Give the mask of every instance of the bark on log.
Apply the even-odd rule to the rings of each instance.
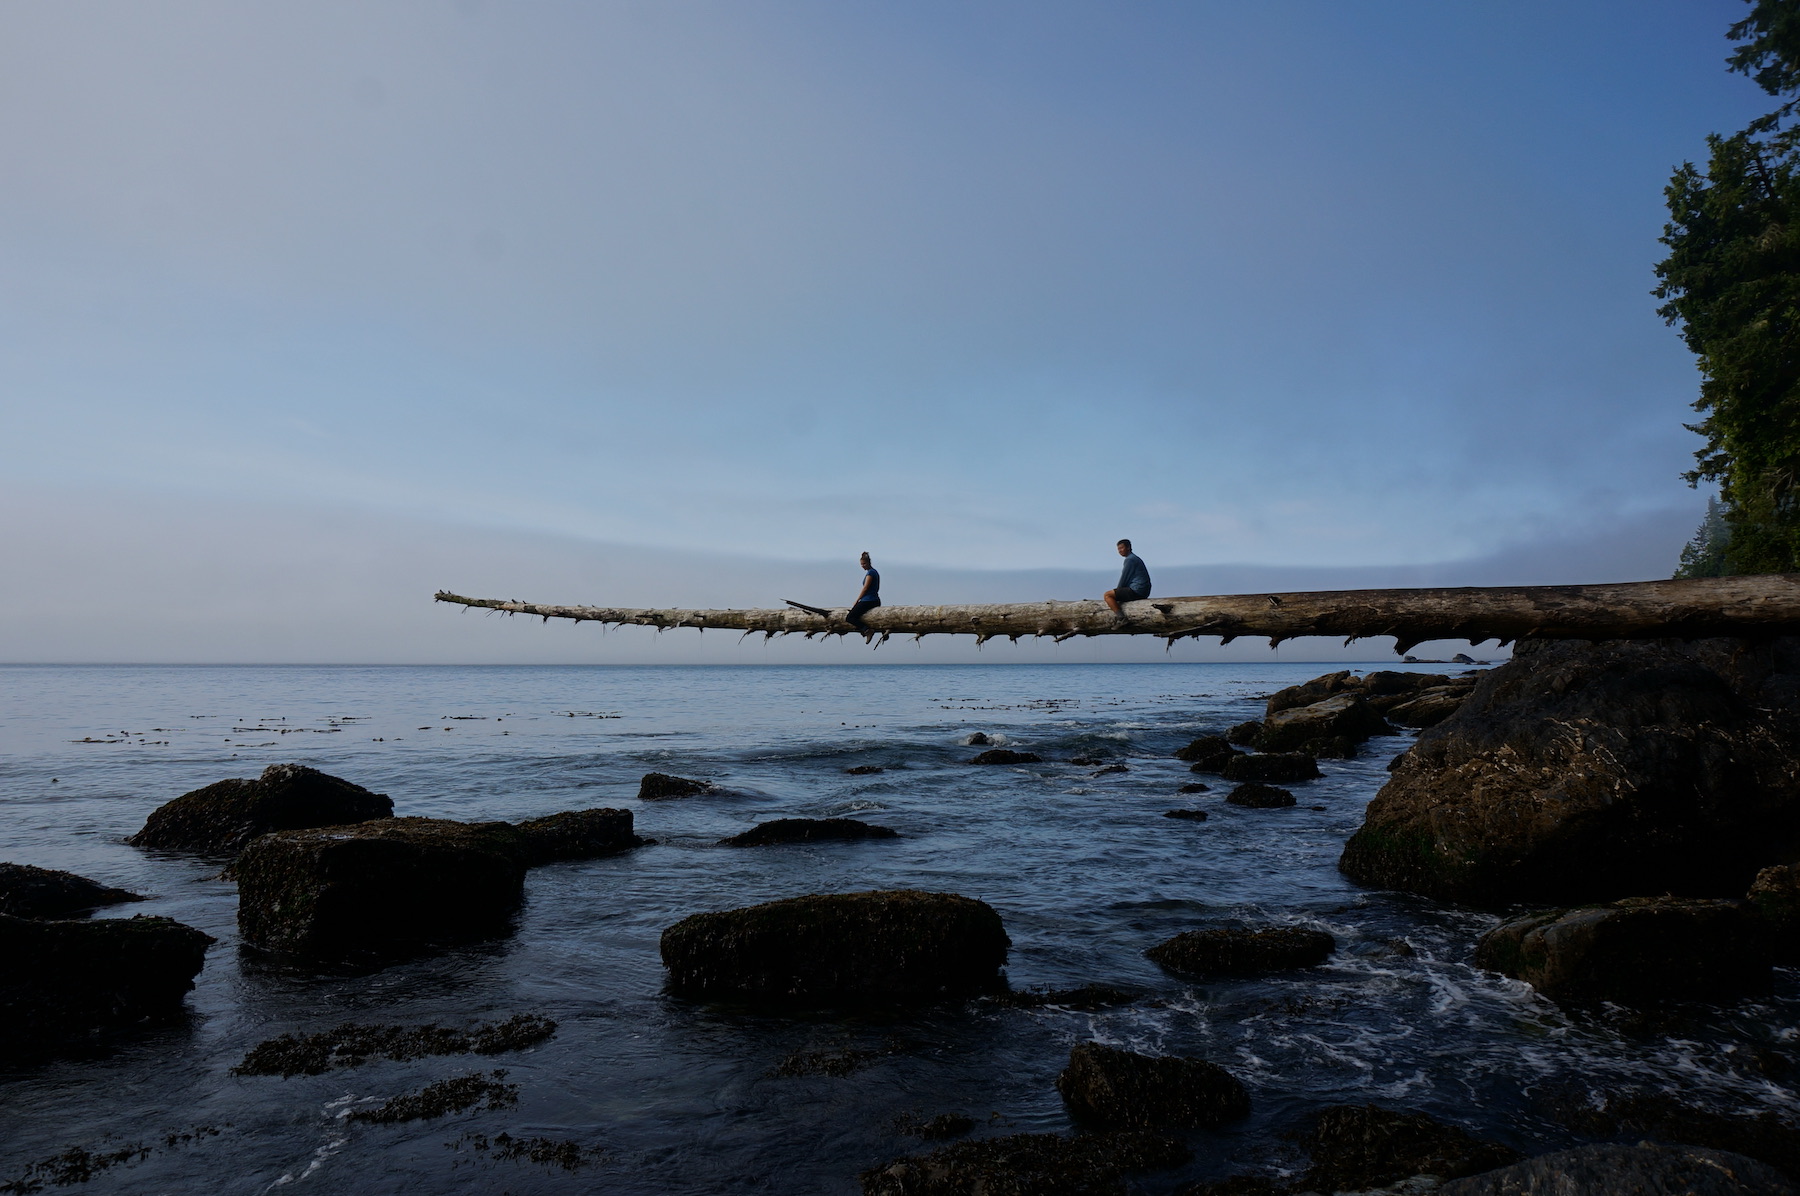
[[[865,614],[862,629],[848,623],[841,608],[824,617],[794,609],[705,610],[566,606],[466,597],[440,590],[435,600],[504,612],[606,624],[736,630],[747,634],[862,635],[883,640],[894,634],[973,634],[979,643],[995,637],[1153,635],[1170,641],[1216,635],[1225,643],[1242,636],[1269,637],[1272,646],[1302,636],[1395,637],[1397,654],[1429,640],[1465,639],[1472,643],[1537,638],[1597,640],[1800,634],[1800,573],[1734,577],[1596,585],[1364,590],[1156,598],[1125,604],[1123,616],[1115,616],[1098,600],[995,604],[879,607]]]

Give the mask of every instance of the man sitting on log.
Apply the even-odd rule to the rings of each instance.
[[[870,555],[865,551],[860,555],[859,562],[864,571],[864,580],[858,596],[846,614],[846,620],[860,630],[865,629],[862,620],[867,612],[881,605],[879,594],[880,576],[878,571],[873,568]]]
[[[1117,542],[1117,553],[1125,559],[1117,587],[1106,592],[1103,596],[1105,603],[1114,613],[1122,616],[1121,602],[1146,600],[1151,594],[1151,580],[1146,567],[1142,560],[1134,553],[1129,539],[1122,539]]]

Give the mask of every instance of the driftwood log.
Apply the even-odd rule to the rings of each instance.
[[[1361,638],[1393,636],[1397,654],[1430,640],[1467,639],[1471,644],[1529,638],[1596,640],[1800,634],[1800,573],[1734,577],[1595,585],[1361,590],[1157,598],[1128,603],[1117,617],[1098,600],[927,606],[887,606],[866,613],[861,629],[846,622],[842,608],[823,615],[796,608],[728,610],[618,608],[549,605],[436,593],[437,601],[516,614],[623,625],[708,628],[773,635],[861,635],[882,640],[894,635],[966,634],[982,642],[994,638],[1153,635],[1169,641],[1215,635],[1227,643],[1238,637],[1268,637],[1272,645],[1303,636],[1344,636],[1346,644]]]

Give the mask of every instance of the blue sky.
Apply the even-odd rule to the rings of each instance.
[[[1131,535],[1155,567],[1442,568],[1545,550],[1524,581],[1666,576],[1703,500],[1683,486],[1696,372],[1650,296],[1669,171],[1770,104],[1722,63],[1738,0],[1137,3],[73,3],[0,8],[0,485],[36,522],[88,547],[47,556],[11,540],[16,596],[131,584],[122,555],[94,531],[155,509],[162,551],[231,575],[233,546],[332,527],[361,554],[419,520],[474,545],[545,536],[592,553],[649,547],[687,555],[670,578],[707,578],[707,555],[780,564],[844,559],[867,547],[891,570],[1105,570],[1113,538]],[[223,533],[218,510],[262,511],[261,532]],[[0,643],[0,659],[37,658],[29,628]],[[218,587],[196,581],[159,600],[192,606]]]

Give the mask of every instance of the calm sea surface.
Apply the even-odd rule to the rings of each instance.
[[[1258,715],[1265,694],[1327,670],[1318,664],[874,667],[0,668],[0,859],[70,870],[155,897],[102,915],[167,914],[216,935],[183,1025],[128,1038],[114,1053],[0,1076],[0,1185],[63,1149],[152,1148],[74,1190],[105,1192],[855,1193],[857,1171],[920,1148],[896,1120],[956,1111],[978,1119],[977,1135],[1069,1129],[1053,1080],[1072,1044],[1089,1039],[1216,1060],[1250,1087],[1254,1115],[1225,1132],[1195,1135],[1191,1166],[1140,1180],[1145,1193],[1294,1154],[1283,1134],[1324,1104],[1369,1100],[1428,1112],[1535,1151],[1568,1143],[1546,1102],[1623,1087],[1663,1089],[1723,1109],[1800,1111],[1794,1078],[1767,1065],[1800,1052],[1800,976],[1782,973],[1773,999],[1644,1019],[1616,1010],[1576,1017],[1471,964],[1473,941],[1495,918],[1355,887],[1336,872],[1336,858],[1406,738],[1374,740],[1365,759],[1326,762],[1291,810],[1246,810],[1175,789],[1192,778],[1169,754],[1192,737]],[[592,806],[625,806],[657,845],[621,857],[534,869],[513,937],[362,975],[306,975],[274,967],[239,949],[234,888],[201,860],[149,855],[122,844],[158,804],[202,784],[300,760],[392,796],[399,814],[506,820]],[[1009,977],[1014,988],[1103,982],[1144,992],[1137,1004],[1095,1013],[1012,1009],[981,1001],[911,1013],[774,1016],[664,996],[658,935],[686,914],[807,893],[905,887],[958,892],[993,904],[1012,938]],[[350,1021],[466,1025],[522,1012],[553,1016],[558,1033],[528,1053],[387,1062],[290,1079],[229,1074],[255,1042]],[[1238,921],[1299,924],[1329,930],[1341,949],[1324,968],[1265,979],[1197,986],[1162,973],[1141,952],[1176,932]],[[500,1067],[520,1086],[518,1106],[396,1125],[351,1122],[345,1115],[441,1078]],[[769,817],[849,815],[896,828],[900,840],[740,850],[715,843]],[[581,1171],[491,1157],[470,1136],[502,1133],[575,1141],[604,1152]],[[1045,757],[1109,756],[1130,770],[1100,777],[1093,766],[968,767],[975,730]],[[636,781],[650,769],[728,782],[735,795],[639,804]],[[866,1052],[853,1075],[774,1075],[782,1060],[803,1052]],[[1162,818],[1174,806],[1207,808],[1205,823]],[[169,1147],[164,1139],[200,1125],[219,1133]]]

